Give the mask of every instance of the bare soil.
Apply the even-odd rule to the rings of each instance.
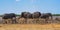
[[[48,24],[44,25],[36,24],[0,24],[0,30],[60,30],[60,24]]]

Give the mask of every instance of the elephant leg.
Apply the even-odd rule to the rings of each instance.
[[[25,19],[25,24],[27,24],[27,19]]]
[[[3,24],[7,24],[7,23],[6,19],[3,19]]]
[[[14,24],[13,18],[11,18],[12,24]]]
[[[12,23],[16,24],[17,22],[16,18],[13,19],[12,17]]]
[[[3,24],[5,24],[5,19],[3,19]]]

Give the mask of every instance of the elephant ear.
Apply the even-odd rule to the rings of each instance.
[[[41,15],[41,13],[39,12],[35,12],[32,14],[34,18],[39,18]]]

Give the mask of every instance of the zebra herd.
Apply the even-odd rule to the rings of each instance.
[[[32,13],[28,12],[22,12],[18,19],[19,20],[21,18],[23,18],[27,20],[28,19],[33,19],[40,18],[45,19],[49,19],[50,16],[52,20],[52,14],[50,13],[43,13],[43,14],[40,12],[36,12]],[[4,14],[2,17],[3,20],[5,21],[5,19],[11,19],[13,24],[13,22],[17,23],[17,19],[16,21],[17,17],[16,19],[16,14],[12,13],[8,14]],[[6,23],[7,23],[7,22],[3,22]],[[14,19],[13,20],[13,18],[14,18]]]

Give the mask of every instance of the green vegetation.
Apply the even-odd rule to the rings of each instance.
[[[16,16],[20,16],[21,15],[16,14]],[[1,15],[0,15],[1,18],[3,16]]]
[[[53,14],[53,16],[60,16],[60,14]],[[21,16],[17,14],[16,14],[16,16]]]
[[[53,16],[60,16],[60,14],[53,14]],[[17,14],[16,14],[16,16],[21,16]]]
[[[1,18],[3,16],[1,15],[0,15]]]
[[[20,16],[21,15],[16,14],[16,16]]]
[[[53,16],[60,16],[60,14],[53,14]]]
[[[60,14],[53,14],[53,16],[60,16]],[[16,16],[21,16],[18,14],[16,14]],[[1,15],[0,15],[1,18],[3,16]]]

